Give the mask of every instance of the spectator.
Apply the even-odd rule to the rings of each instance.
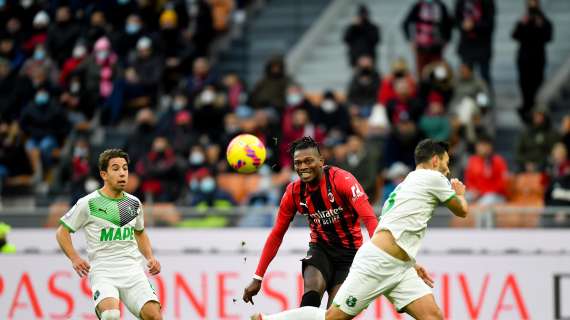
[[[519,44],[519,48],[517,56],[517,66],[519,74],[519,85],[521,92],[523,102],[519,112],[522,120],[526,123],[531,122],[530,112],[535,102],[536,95],[544,79],[544,70],[547,62],[545,48],[547,43],[552,40],[553,28],[550,21],[545,15],[540,7],[539,0],[527,0],[527,12],[517,23],[513,32],[512,36]]]
[[[561,128],[560,132],[562,137],[562,141],[565,145],[567,150],[570,150],[570,115],[565,115],[562,120],[561,123]]]
[[[144,22],[135,11],[127,16],[124,26],[120,29],[113,33],[111,40],[114,48],[121,61],[126,61],[128,54],[132,48],[136,47],[137,41],[143,36],[147,35],[147,31]]]
[[[190,42],[183,37],[178,27],[178,16],[174,10],[166,10],[161,14],[160,21],[160,29],[158,35],[160,40],[159,45],[160,51],[163,55],[165,64],[164,69],[163,85],[166,92],[170,92],[178,86],[179,82],[186,73],[190,71],[191,62],[195,55],[195,49]]]
[[[321,126],[328,135],[332,135],[339,136],[343,139],[350,134],[352,130],[351,125],[349,112],[345,105],[338,101],[333,91],[326,91],[323,95],[323,99],[316,115],[316,121],[317,125]]]
[[[292,160],[288,150],[290,143],[304,136],[311,136],[317,141],[323,141],[325,137],[325,132],[321,130],[318,126],[311,122],[309,114],[306,109],[298,108],[292,112],[290,125],[286,125],[284,121],[282,128],[282,138],[279,144],[279,163],[282,168],[288,168],[292,165]]]
[[[3,58],[9,61],[11,70],[18,72],[22,66],[25,60],[26,59],[24,55],[16,45],[14,41],[9,35],[5,34],[0,34],[0,58]]]
[[[15,98],[14,93],[16,85],[16,73],[12,72],[10,66],[10,62],[6,59],[0,57],[0,118],[9,118],[10,109],[12,109],[15,102]]]
[[[204,57],[201,58],[198,58],[194,61],[193,66],[192,74],[187,78],[187,84],[188,94],[191,100],[194,100],[200,92],[202,92],[205,87],[210,86],[218,86],[218,77],[216,73],[211,69],[208,59]]]
[[[81,75],[82,81],[87,95],[92,101],[96,101],[97,105],[103,105],[111,95],[114,89],[114,82],[118,77],[121,72],[117,63],[118,58],[112,49],[108,38],[101,38],[95,43],[93,52],[77,67],[77,73]],[[118,101],[113,104],[109,102],[110,109],[108,113],[104,115],[105,121],[112,120],[110,121],[118,120],[122,106],[122,101]]]
[[[295,110],[299,109],[303,109],[308,112],[309,117],[312,121],[316,121],[318,115],[315,108],[305,95],[303,87],[299,84],[293,83],[287,87],[286,100],[285,110],[282,112],[281,119],[281,127],[290,127],[292,122],[292,116]]]
[[[27,53],[31,53],[34,49],[39,44],[45,45],[47,37],[47,33],[48,27],[50,20],[49,16],[46,11],[40,11],[35,14],[33,20],[31,33],[22,45],[22,49]]]
[[[349,104],[359,112],[357,113],[363,117],[367,117],[370,115],[372,107],[376,102],[376,97],[380,83],[380,75],[374,68],[374,62],[370,56],[360,56],[354,69],[354,74],[352,79],[351,79],[347,93],[347,99]]]
[[[69,127],[64,113],[55,99],[51,97],[51,93],[46,89],[43,88],[37,91],[33,102],[24,108],[22,112],[20,123],[22,129],[29,137],[26,143],[26,151],[30,160],[34,173],[34,182],[38,183],[43,180],[43,174],[51,167],[52,161],[52,152],[60,145],[59,142],[68,132]]]
[[[548,171],[549,178],[554,179],[561,177],[565,175],[570,174],[570,161],[568,158],[568,151],[564,143],[560,142],[556,142],[553,147],[549,158]]]
[[[348,47],[349,64],[354,67],[361,56],[368,56],[372,61],[373,66],[377,60],[376,51],[376,46],[381,42],[381,35],[379,27],[370,20],[369,13],[369,9],[364,5],[359,5],[357,14],[351,25],[346,28],[343,36],[343,40]]]
[[[397,125],[401,118],[410,119],[415,122],[418,121],[423,112],[421,105],[418,99],[410,95],[409,82],[405,78],[401,78],[395,81],[395,89],[396,97],[389,100],[386,105],[386,108],[389,120],[392,125]],[[401,114],[405,114],[404,118]]]
[[[194,13],[192,21],[192,27],[195,31],[192,35],[191,40],[195,47],[197,57],[203,57],[208,56],[210,44],[214,40],[215,36],[214,23],[212,14],[212,10],[209,3],[205,0],[197,0],[195,3]]]
[[[231,72],[224,75],[222,82],[225,88],[229,106],[232,111],[234,111],[240,105],[244,104],[247,99],[247,91],[244,83],[239,77],[237,73]]]
[[[57,66],[48,55],[43,44],[36,45],[36,47],[31,58],[26,60],[21,69],[21,74],[29,77],[38,69],[43,69],[47,73],[50,83],[57,84],[59,76],[59,71]]]
[[[88,53],[87,48],[85,44],[80,42],[75,45],[72,52],[72,56],[68,58],[63,65],[62,69],[60,73],[59,80],[58,82],[60,86],[67,86],[70,75],[75,72],[77,68],[86,58]]]
[[[177,155],[185,157],[189,156],[190,150],[193,145],[198,143],[198,136],[193,129],[192,122],[192,116],[190,112],[186,110],[181,110],[176,113],[174,121],[174,125],[172,127],[172,131],[169,137],[169,141],[171,141],[173,149]]]
[[[364,140],[360,137],[356,135],[352,135],[347,138],[345,161],[339,165],[353,174],[363,187],[366,194],[369,196],[372,202],[376,194],[376,178],[379,171],[378,164],[378,158],[379,156],[376,148],[368,148]]]
[[[507,183],[508,170],[506,162],[502,156],[495,154],[493,150],[492,139],[487,136],[480,136],[476,144],[476,153],[469,158],[467,166],[465,170],[465,182],[469,201],[484,206],[492,205],[505,202]]]
[[[0,120],[0,193],[1,193],[4,185],[8,184],[8,181],[14,179],[28,182],[32,172],[24,146],[24,138],[17,122],[11,122],[4,118],[5,119]]]
[[[229,108],[226,103],[225,95],[214,86],[208,85],[199,93],[194,101],[193,113],[194,121],[194,127],[198,134],[207,136],[212,141],[219,141],[223,133],[224,123],[224,116],[229,112]]]
[[[445,110],[443,104],[443,98],[439,94],[433,93],[428,99],[428,106],[425,112],[422,116],[419,122],[419,128],[426,137],[436,140],[445,141],[449,140],[451,133],[451,125],[449,120],[445,113]]]
[[[80,34],[80,30],[73,18],[71,10],[69,6],[63,5],[56,9],[55,24],[50,25],[48,29],[46,44],[49,54],[56,62],[60,67],[71,54],[76,41]]]
[[[448,63],[442,60],[431,63],[424,68],[419,89],[418,97],[423,104],[427,104],[427,100],[432,93],[437,93],[443,97],[446,110],[453,95],[454,83],[453,71]]]
[[[561,176],[551,181],[544,195],[544,203],[547,209],[554,210],[541,215],[541,226],[547,228],[570,228],[570,210],[567,209],[570,207],[570,172],[567,171]]]
[[[127,141],[126,148],[131,160],[131,163],[137,163],[150,149],[153,141],[156,135],[156,117],[153,111],[149,109],[142,109],[138,111],[135,120],[135,129],[131,134]]]
[[[70,186],[71,192],[71,196],[70,203],[74,204],[77,200],[90,192],[94,191],[97,187],[93,188],[92,186],[99,186],[98,181],[93,177],[97,177],[97,175],[93,175],[94,171],[91,165],[89,141],[82,137],[75,141],[73,148],[73,152],[71,156],[71,161],[70,165],[71,173],[71,182]]]
[[[385,144],[384,157],[384,167],[389,167],[396,162],[401,162],[411,168],[415,167],[414,152],[415,147],[424,137],[418,129],[416,124],[409,116],[407,112],[403,112],[398,116],[400,117],[396,122],[389,135]]]
[[[286,69],[284,60],[282,56],[274,56],[266,63],[263,77],[256,83],[251,93],[251,106],[257,109],[270,107],[282,111],[286,103],[286,95],[287,89],[292,82],[292,79],[286,75]]]
[[[75,129],[88,129],[90,126],[88,122],[92,119],[96,109],[96,104],[94,101],[90,100],[83,85],[82,86],[81,78],[77,75],[73,75],[69,80],[69,85],[66,85],[60,97],[60,102],[62,106],[67,112],[68,119]]]
[[[492,38],[494,30],[495,10],[494,0],[457,0],[455,7],[455,20],[460,33],[460,38],[458,48],[458,53],[463,63],[478,67],[481,77],[486,81],[487,85],[492,86],[491,72],[492,44]]]
[[[236,205],[236,202],[229,193],[217,187],[216,179],[208,169],[202,169],[195,174],[190,183],[190,188],[192,195],[191,197],[190,206],[194,207],[200,210],[203,210],[208,208],[223,209],[228,209]]]
[[[109,25],[106,20],[104,12],[99,10],[95,10],[91,12],[89,19],[89,25],[85,27],[82,33],[82,38],[86,39],[89,47],[92,47],[95,42],[99,39],[103,37],[109,37],[110,30]]]
[[[444,3],[439,0],[417,0],[408,13],[402,24],[404,34],[407,41],[411,43],[412,48],[416,56],[416,61],[417,75],[420,76],[423,72],[424,67],[432,62],[441,60],[444,48],[451,39],[452,25],[452,20]]]
[[[395,87],[395,83],[398,79],[405,78],[408,83],[409,92],[410,96],[416,96],[416,82],[412,74],[410,74],[407,63],[405,59],[400,57],[393,61],[391,68],[391,73],[385,76],[382,81],[378,93],[378,102],[385,106],[388,101],[396,97]]]
[[[490,106],[490,96],[488,88],[485,83],[474,74],[472,65],[466,63],[462,63],[459,68],[459,76],[454,86],[454,90],[452,99],[450,103],[450,109],[455,112],[460,116],[472,114],[473,111],[462,109],[462,104],[466,98],[474,102],[473,105],[482,108],[486,108]],[[469,118],[471,117],[465,116]]]
[[[388,180],[384,186],[383,193],[382,203],[386,202],[391,194],[399,184],[403,181],[410,171],[410,168],[404,164],[400,162],[394,162],[388,169],[386,173],[386,179]]]
[[[542,171],[546,169],[547,155],[551,152],[552,148],[556,142],[561,141],[558,133],[551,128],[550,118],[546,112],[540,109],[533,111],[532,117],[532,124],[523,134],[520,138],[517,148],[515,157],[519,170],[532,172],[537,171]]]
[[[124,97],[128,105],[134,106],[135,108],[153,105],[156,100],[162,74],[162,61],[154,52],[151,39],[147,37],[142,37],[137,42],[135,51],[132,58],[129,62],[125,72],[125,78]]]
[[[181,191],[179,187],[182,181],[181,176],[180,164],[173,149],[170,146],[167,138],[162,136],[157,136],[153,141],[151,150],[141,159],[136,163],[136,172],[141,179],[141,190],[145,196],[152,196],[152,199],[157,202],[171,202],[177,199]],[[146,200],[149,201],[148,197]]]

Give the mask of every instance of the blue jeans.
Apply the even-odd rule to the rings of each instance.
[[[41,138],[32,138],[28,139],[25,145],[25,149],[28,151],[36,149],[39,149],[41,154],[42,162],[45,166],[49,167],[51,163],[52,154],[53,150],[57,147],[57,142],[54,136],[49,135]]]

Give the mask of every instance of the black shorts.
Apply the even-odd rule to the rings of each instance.
[[[325,244],[317,243],[311,243],[306,257],[302,259],[302,272],[304,273],[306,267],[311,265],[318,269],[322,274],[326,282],[326,289],[329,290],[335,286],[343,283],[347,276],[351,265],[357,251],[356,249],[349,249],[340,247],[332,247]]]

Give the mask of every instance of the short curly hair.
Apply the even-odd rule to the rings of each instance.
[[[289,147],[288,151],[292,158],[294,155],[295,151],[299,150],[312,148],[316,149],[319,155],[321,154],[320,149],[319,143],[315,141],[312,137],[308,136],[305,136],[292,142]]]

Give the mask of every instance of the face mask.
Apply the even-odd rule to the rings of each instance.
[[[33,4],[33,0],[21,0],[20,3],[20,4],[22,7],[27,9],[28,8]]]
[[[81,158],[86,156],[88,152],[87,148],[81,147],[76,147],[74,150],[74,157],[79,157]]]
[[[208,178],[204,178],[200,183],[200,190],[204,193],[210,193],[214,191],[215,187],[215,180],[211,177],[206,177]]]
[[[84,56],[86,52],[86,48],[82,46],[78,46],[74,48],[72,53],[73,57],[77,59],[82,57]]]
[[[406,75],[405,72],[401,71],[398,71],[394,73],[394,77],[397,78],[401,78],[405,76]]]
[[[189,158],[189,160],[190,164],[195,165],[200,165],[204,162],[205,158],[203,153],[199,152],[192,152]]]
[[[129,0],[117,0],[117,3],[121,5],[124,5],[129,3]]]
[[[76,94],[80,92],[81,86],[79,82],[75,81],[70,84],[70,88],[69,89],[70,93]]]
[[[154,130],[154,126],[152,124],[148,123],[142,123],[139,125],[140,131],[145,132],[152,132]]]
[[[127,23],[125,27],[125,30],[127,34],[134,34],[140,31],[141,27],[139,24],[135,23]]]
[[[489,102],[489,97],[484,93],[480,93],[476,95],[476,100],[478,105],[482,107],[484,107],[488,106]]]
[[[109,53],[109,52],[105,50],[106,51],[100,51],[96,52],[96,59],[100,61],[102,61],[106,59],[108,57]]]
[[[337,105],[334,101],[330,100],[326,99],[328,100],[324,100],[321,105],[322,110],[327,113],[331,113],[337,110]]]
[[[215,98],[215,93],[211,90],[204,90],[200,96],[200,101],[204,104],[212,104]]]
[[[302,95],[298,94],[290,94],[286,96],[287,104],[290,106],[296,106],[300,104],[303,100],[303,99]]]
[[[49,94],[45,92],[40,92],[36,94],[35,99],[35,103],[38,105],[46,105],[49,100]]]
[[[45,58],[46,54],[44,50],[35,50],[33,56],[35,60],[43,60]]]
[[[189,184],[190,190],[195,191],[193,192],[197,192],[199,190],[200,184],[197,180],[193,179]]]
[[[7,1],[4,0],[0,0],[0,8],[4,7],[5,6],[5,2]]]
[[[185,106],[185,102],[181,101],[174,101],[173,105],[173,109],[176,111],[178,111],[182,110]]]

